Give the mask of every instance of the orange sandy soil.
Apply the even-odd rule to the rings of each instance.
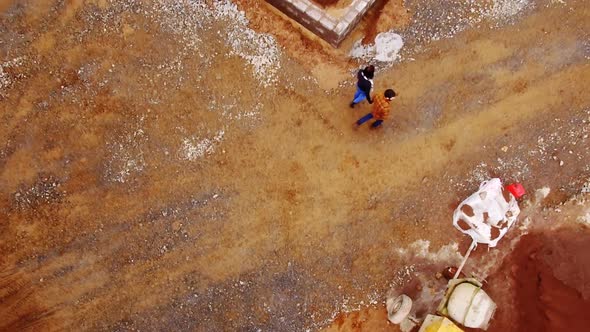
[[[475,190],[483,178],[494,176],[521,181],[530,192],[547,185],[553,191],[542,206],[555,206],[577,192],[588,176],[590,103],[587,86],[589,71],[587,41],[589,10],[585,1],[568,1],[568,6],[541,6],[514,24],[497,29],[470,29],[449,40],[434,43],[413,58],[378,73],[376,86],[392,86],[399,92],[391,117],[379,131],[351,130],[352,122],[370,110],[366,103],[350,110],[356,64],[346,58],[344,49],[336,52],[299,29],[261,1],[237,1],[257,31],[273,33],[284,50],[275,85],[264,87],[250,65],[218,34],[236,21],[215,19],[207,30],[189,22],[186,8],[171,9],[167,22],[160,13],[150,11],[153,1],[140,1],[127,8],[125,2],[91,1],[1,1],[0,46],[3,71],[0,110],[0,330],[7,331],[257,331],[339,330],[344,331],[396,331],[384,319],[383,301],[387,292],[413,289],[434,294],[445,286],[442,279],[413,284],[418,275],[429,277],[445,265],[457,263],[458,255],[438,255],[457,243],[462,251],[469,242],[451,227],[450,215],[460,200]],[[466,267],[476,272],[486,250],[481,248]],[[338,312],[367,307],[370,302],[376,309],[338,317]],[[507,255],[513,237],[492,252]],[[343,45],[363,36],[362,24]],[[421,239],[429,241],[426,255],[420,252]],[[416,307],[423,313],[430,309],[425,301]]]

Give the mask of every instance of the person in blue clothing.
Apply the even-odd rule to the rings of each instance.
[[[351,103],[350,104],[351,109],[356,104],[366,99],[371,105],[373,101],[372,101],[371,97],[371,91],[373,87],[373,81],[374,73],[375,69],[373,65],[369,65],[363,69],[358,71],[357,76],[357,90]]]

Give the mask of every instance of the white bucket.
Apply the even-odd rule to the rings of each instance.
[[[466,327],[473,328],[487,329],[490,321],[496,309],[496,305],[492,299],[479,287],[469,282],[464,282],[455,286],[449,298],[447,305],[448,315],[455,321]]]

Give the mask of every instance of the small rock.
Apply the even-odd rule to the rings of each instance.
[[[564,164],[565,163],[561,160],[560,159],[559,166],[563,166]]]
[[[437,280],[442,278],[443,276],[441,272],[437,272],[435,275],[435,277]]]
[[[507,152],[508,148],[507,146],[504,146],[500,149],[504,152]]]
[[[175,231],[179,231],[181,229],[182,225],[182,223],[178,221],[176,221],[172,223],[172,230]]]
[[[448,280],[454,279],[453,278],[456,273],[458,269],[457,267],[451,266],[444,269],[442,275]]]
[[[537,189],[535,193],[535,201],[539,202],[540,201],[548,196],[550,192],[550,188],[548,187],[542,187],[544,188]]]

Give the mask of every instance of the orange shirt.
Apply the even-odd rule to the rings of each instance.
[[[374,95],[373,98],[373,105],[372,114],[375,119],[379,120],[383,120],[387,118],[389,114],[390,110],[390,101],[386,99],[385,95],[384,97],[384,92],[380,92],[380,93]]]

